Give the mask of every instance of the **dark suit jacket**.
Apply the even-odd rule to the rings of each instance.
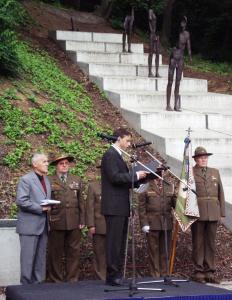
[[[115,147],[110,147],[103,156],[101,164],[101,171],[102,193],[102,215],[108,215],[129,216],[130,211],[129,202],[129,190],[131,186],[132,180],[132,174],[130,174],[126,164],[118,152],[113,148]],[[134,175],[134,180],[137,181],[137,174]]]

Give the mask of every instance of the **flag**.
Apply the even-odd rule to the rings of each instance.
[[[180,178],[182,182],[180,182],[179,187],[175,210],[174,211],[174,215],[179,224],[179,225],[184,233],[199,217],[199,211],[196,194],[194,193],[196,190],[195,182],[193,174],[192,159],[192,152],[191,141],[188,135],[184,141],[185,145],[183,159],[182,169]],[[183,183],[184,182],[188,185],[188,187]]]

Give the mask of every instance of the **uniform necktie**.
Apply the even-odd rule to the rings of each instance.
[[[206,171],[207,171],[205,167],[203,168],[202,169],[202,174],[205,178],[206,176]]]
[[[60,176],[62,183],[66,183],[66,179],[65,175],[61,175],[61,178]]]

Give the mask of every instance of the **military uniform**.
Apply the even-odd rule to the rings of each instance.
[[[86,205],[86,224],[88,228],[95,227],[95,233],[93,236],[94,265],[95,271],[98,277],[102,280],[106,280],[106,263],[105,244],[106,228],[105,219],[101,212],[101,185],[99,181],[96,181],[89,184],[88,193]]]
[[[52,188],[52,199],[60,200],[61,204],[57,205],[51,210],[50,217],[50,230],[48,246],[48,281],[57,282],[65,281],[74,282],[78,280],[79,272],[79,257],[81,233],[79,226],[80,224],[84,224],[84,202],[82,194],[82,183],[79,177],[69,174],[67,176],[66,182],[62,182],[58,175],[52,176],[49,177]],[[65,270],[62,269],[62,259],[65,255]]]
[[[175,204],[175,198],[174,194],[173,185],[164,185],[164,193],[162,187],[159,187],[155,181],[152,181],[147,191],[143,193],[139,194],[139,211],[140,223],[142,228],[148,225],[150,226],[150,231],[146,234],[148,247],[149,263],[150,270],[151,276],[156,277],[167,275],[166,261],[165,242],[165,228],[167,232],[168,250],[170,245],[171,235],[173,225],[172,208]]]
[[[200,217],[191,227],[192,232],[193,254],[193,259],[195,266],[195,275],[196,279],[208,279],[213,278],[213,273],[215,270],[215,241],[217,226],[217,224],[221,217],[225,217],[225,204],[223,188],[219,172],[217,169],[206,167],[207,168],[202,168],[197,165],[193,168],[196,187],[197,197],[200,215]]]

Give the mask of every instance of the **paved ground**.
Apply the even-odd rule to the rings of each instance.
[[[219,284],[207,284],[210,285],[217,287],[226,289],[231,290],[232,290],[232,281],[223,281]]]

